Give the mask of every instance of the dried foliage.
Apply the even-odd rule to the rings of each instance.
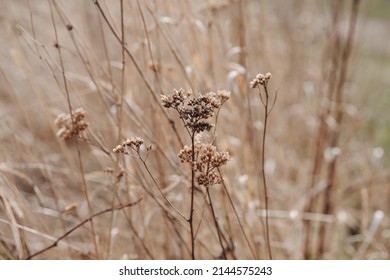
[[[387,18],[375,17],[375,11],[386,12],[376,1],[312,1],[180,1],[178,6],[171,1],[61,1],[0,1],[0,58],[0,139],[0,259],[353,259],[390,259],[389,231],[390,219],[389,159],[390,137],[389,131],[388,62],[385,58],[389,53]]]

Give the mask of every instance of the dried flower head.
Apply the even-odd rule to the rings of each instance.
[[[168,96],[164,95],[161,95],[161,100],[163,104],[163,106],[167,108],[172,108],[170,107],[176,108],[179,106],[184,104],[184,102],[192,93],[191,91],[187,91],[187,92],[183,89],[182,88],[179,90],[174,89],[172,95]]]
[[[113,150],[114,153],[121,153],[129,155],[130,153],[129,149],[134,151],[137,153],[139,153],[141,145],[145,142],[144,141],[142,138],[136,137],[131,137],[131,138],[124,141],[123,141],[121,145],[117,145]]]
[[[167,108],[174,108],[179,113],[179,117],[183,120],[186,126],[192,134],[199,133],[203,131],[210,131],[213,125],[207,122],[206,120],[214,116],[216,110],[218,110],[226,100],[230,97],[230,93],[226,91],[210,92],[207,93],[198,97],[188,98],[192,95],[192,91],[186,91],[184,89],[174,90],[171,96],[161,95],[162,105]]]
[[[195,160],[196,161],[192,162],[192,146],[185,146],[180,152],[178,156],[182,163],[190,163],[194,169],[196,176],[197,183],[206,187],[221,183],[222,179],[215,169],[223,165],[225,165],[230,158],[228,151],[218,152],[216,147],[210,144],[206,144],[196,143],[194,149]]]
[[[231,93],[229,91],[223,90],[222,91],[218,90],[216,94],[218,98],[220,98],[222,104],[230,98]]]
[[[258,74],[257,74],[255,79],[253,79],[250,83],[250,87],[252,88],[256,88],[258,85],[267,86],[268,82],[272,76],[272,74],[268,72],[264,75],[260,73]]]
[[[221,107],[230,97],[230,92],[224,90],[215,92],[210,92],[193,97],[191,91],[181,90],[174,90],[170,96],[162,95],[161,98],[163,106],[167,108],[172,108],[177,111],[187,130],[195,146],[185,146],[178,155],[182,163],[189,163],[195,173],[195,179],[198,184],[207,187],[223,182],[219,174],[215,169],[227,163],[230,155],[226,152],[218,152],[215,146],[208,144],[202,144],[197,137],[203,132],[210,131],[214,124],[209,123],[208,119],[216,115]]]
[[[68,140],[74,137],[84,138],[83,137],[82,133],[87,129],[88,125],[84,120],[86,113],[83,108],[79,108],[73,112],[72,110],[72,115],[68,114],[61,114],[55,119],[55,123],[58,128],[57,136],[65,140]]]

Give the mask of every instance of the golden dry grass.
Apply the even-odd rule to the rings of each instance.
[[[190,228],[186,220],[190,215],[191,171],[177,156],[184,145],[191,145],[191,140],[177,115],[161,105],[160,96],[181,88],[203,93],[220,90],[231,91],[231,97],[220,109],[214,143],[220,150],[229,150],[231,160],[221,170],[225,184],[210,187],[215,217],[210,210],[205,188],[196,188],[194,196],[195,257],[199,259],[215,259],[224,257],[215,225],[217,219],[223,237],[222,244],[228,259],[268,258],[261,158],[264,109],[257,92],[249,87],[249,82],[259,73],[272,72],[268,90],[279,95],[267,125],[264,171],[267,177],[270,243],[274,259],[388,259],[390,252],[390,192],[389,159],[390,137],[388,109],[390,104],[390,68],[389,21],[383,11],[388,5],[386,1],[376,0],[359,2],[355,33],[349,37],[353,1],[255,1],[245,0],[186,1],[99,1],[37,1],[18,0],[0,2],[0,115],[0,259],[25,259],[42,250],[34,259],[191,259]],[[59,137],[56,116],[83,108],[88,126],[79,139]],[[140,149],[145,164],[136,156],[116,155],[112,149],[131,136],[140,136],[152,150]],[[197,140],[208,143],[214,140],[210,133],[203,133]]]

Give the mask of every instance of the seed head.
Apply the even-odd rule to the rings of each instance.
[[[258,85],[267,86],[269,80],[271,79],[272,75],[272,74],[268,72],[264,75],[260,73],[256,75],[255,79],[253,79],[250,83],[250,87],[252,88],[256,88]]]
[[[87,112],[82,108],[78,108],[70,114],[62,114],[58,115],[54,122],[59,129],[57,133],[57,136],[65,140],[68,140],[75,137],[83,138],[83,132],[88,128],[88,123],[84,121],[85,116]]]
[[[195,172],[196,176],[197,183],[202,186],[209,187],[213,185],[218,184],[222,182],[222,177],[214,170],[223,165],[227,164],[227,162],[230,158],[228,151],[218,152],[216,147],[210,144],[195,143],[194,154],[195,161],[192,163],[192,146],[186,146],[182,149],[178,155],[182,163],[190,163]]]
[[[130,154],[129,149],[130,149],[138,153],[139,153],[140,148],[144,141],[142,138],[138,137],[131,137],[124,141],[123,141],[121,145],[117,145],[113,150],[114,153],[117,153]]]

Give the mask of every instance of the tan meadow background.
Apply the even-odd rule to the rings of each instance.
[[[194,200],[195,254],[196,259],[269,259],[264,216],[269,216],[269,239],[273,259],[390,259],[390,114],[390,4],[387,0],[303,1],[266,0],[162,1],[108,0],[104,1],[14,0],[0,3],[0,259],[191,259],[190,233],[187,219],[190,212],[191,167],[181,163],[177,155],[184,145],[191,145],[191,141],[175,111],[163,108],[160,94],[170,95],[173,89],[191,89],[195,94],[227,89],[232,95],[219,111],[214,145],[230,153],[230,161],[220,169],[224,182],[209,188],[216,217],[212,216],[204,187],[196,187]],[[256,74],[270,72],[269,93],[278,98],[268,120],[265,151],[261,150],[264,126],[264,110],[257,91],[248,86]],[[88,127],[77,137],[61,138],[55,123],[57,116],[83,107],[84,124]],[[139,158],[135,155],[124,156],[113,153],[113,148],[132,136],[144,139]],[[263,193],[262,166],[266,174],[268,191],[268,210]],[[213,142],[209,133],[203,133],[198,141]],[[260,159],[264,151],[264,167]],[[220,226],[219,238],[215,223]]]

